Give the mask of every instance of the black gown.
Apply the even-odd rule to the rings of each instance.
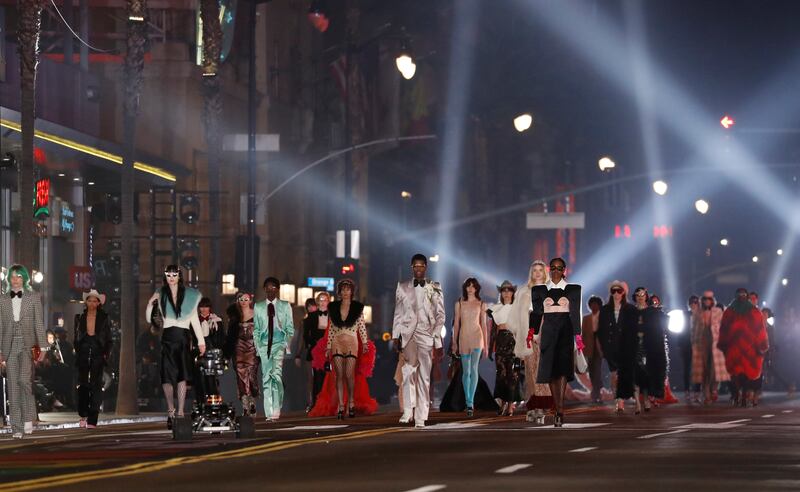
[[[601,309],[599,315],[597,335],[603,352],[603,357],[607,362],[611,372],[617,371],[620,363],[620,353],[622,346],[622,333],[629,329],[633,329],[633,323],[635,323],[636,311],[634,306],[627,303],[623,303],[620,308],[620,312],[618,318],[615,317],[613,301],[604,305]]]
[[[623,328],[620,347],[620,360],[617,397],[625,399],[634,397],[634,386],[637,386],[651,396],[663,398],[667,364],[665,346],[664,342],[666,322],[664,313],[657,309],[649,307],[641,311],[631,305],[633,317]]]
[[[535,332],[541,331],[541,338],[540,343],[541,351],[539,368],[536,382],[542,384],[550,383],[553,379],[565,376],[568,382],[574,380],[574,336],[581,334],[581,286],[574,284],[566,284],[563,289],[555,287],[549,290],[546,285],[535,286],[532,290],[532,311],[530,315],[530,326],[534,328]]]

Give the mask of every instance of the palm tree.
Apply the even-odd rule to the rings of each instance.
[[[133,276],[134,197],[135,126],[139,108],[139,99],[143,74],[146,39],[146,0],[127,0],[127,49],[124,62],[124,78],[125,90],[123,114],[124,147],[121,180],[121,207],[122,213],[121,230],[121,288],[120,323],[121,335],[119,371],[119,388],[117,398],[116,413],[129,415],[138,413],[135,359],[135,298],[136,287]]]
[[[201,16],[203,31],[203,70],[204,118],[206,133],[207,147],[210,221],[211,225],[211,238],[212,282],[218,282],[221,277],[220,254],[220,175],[220,139],[219,120],[221,109],[220,80],[218,76],[222,39],[222,31],[219,19],[219,0],[201,0]],[[210,296],[216,300],[219,294],[219,289],[214,289]]]
[[[19,169],[18,189],[21,201],[20,239],[18,243],[17,261],[30,269],[34,264],[37,248],[32,226],[33,215],[34,169],[34,157],[35,86],[36,76],[39,59],[39,42],[42,12],[44,0],[18,1],[19,15],[18,37],[20,61],[22,157]]]

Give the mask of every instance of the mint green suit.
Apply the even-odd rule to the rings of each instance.
[[[294,332],[292,309],[288,302],[275,299],[275,318],[273,328],[272,349],[268,351],[269,343],[269,325],[267,304],[266,300],[256,303],[254,307],[254,339],[256,350],[261,360],[262,382],[265,414],[267,418],[276,418],[280,415],[284,394],[284,387],[282,379],[282,373],[284,357],[288,345],[292,339]]]

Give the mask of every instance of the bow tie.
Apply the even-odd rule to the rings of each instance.
[[[19,297],[21,299],[23,296],[22,292],[14,292],[13,291],[9,292],[9,294],[12,299],[15,297]]]
[[[419,286],[420,287],[424,287],[426,283],[426,281],[424,280],[414,280],[413,282],[413,286],[415,287]]]
[[[320,317],[321,316],[328,316],[328,311],[318,311]]]

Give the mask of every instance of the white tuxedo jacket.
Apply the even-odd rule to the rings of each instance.
[[[415,333],[416,334],[432,339],[435,348],[442,348],[441,330],[445,322],[445,314],[443,294],[440,284],[427,280],[423,297],[423,305],[418,307],[416,294],[412,279],[404,282],[399,282],[397,287],[392,336],[395,339],[401,338],[404,347]]]

